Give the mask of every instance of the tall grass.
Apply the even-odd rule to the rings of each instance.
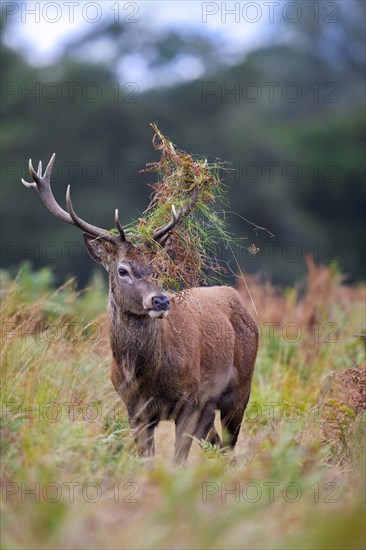
[[[356,549],[364,547],[364,520],[365,352],[363,335],[365,292],[364,287],[345,287],[334,269],[316,266],[308,259],[309,275],[303,284],[281,292],[252,278],[247,279],[258,312],[261,338],[251,397],[233,461],[208,445],[196,442],[187,469],[171,467],[173,429],[167,422],[157,429],[157,465],[152,472],[136,455],[125,411],[109,380],[110,355],[105,319],[106,291],[103,281],[97,277],[89,289],[81,294],[75,291],[72,281],[54,290],[49,269],[33,273],[25,265],[14,281],[4,272],[2,288],[2,411],[1,428],[2,450],[2,547],[8,549],[161,548]],[[244,304],[253,307],[244,287],[240,289]]]

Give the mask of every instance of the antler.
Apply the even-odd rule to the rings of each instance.
[[[167,224],[153,233],[152,238],[161,245],[163,245],[168,237],[171,230],[176,226],[178,222],[192,210],[198,198],[198,184],[194,188],[191,201],[184,207],[183,207],[182,203],[177,213],[174,205],[172,205],[172,213],[173,217]]]
[[[56,156],[54,152],[49,162],[43,175],[42,174],[42,162],[39,161],[37,172],[34,170],[31,159],[29,161],[29,171],[34,182],[27,182],[22,178],[21,180],[24,185],[29,188],[35,189],[48,210],[57,218],[81,229],[87,233],[97,238],[101,238],[115,244],[119,241],[119,237],[111,234],[106,230],[88,223],[81,219],[75,212],[71,201],[70,190],[70,185],[67,187],[66,200],[68,212],[59,206],[52,192],[50,179]],[[115,219],[117,228],[120,234],[120,237],[123,242],[126,240],[124,232],[119,222],[117,209]]]

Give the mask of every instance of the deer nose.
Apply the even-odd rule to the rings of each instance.
[[[157,295],[152,298],[152,304],[154,309],[162,311],[166,311],[166,310],[170,309],[170,302],[168,297],[164,295]]]

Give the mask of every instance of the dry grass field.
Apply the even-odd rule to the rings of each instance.
[[[341,276],[331,267],[317,266],[308,258],[308,279],[295,287],[280,291],[251,277],[246,278],[257,309],[261,336],[251,398],[246,412],[234,458],[221,455],[206,443],[196,441],[187,468],[173,468],[172,461],[174,426],[163,422],[157,431],[157,458],[153,471],[136,455],[124,408],[109,380],[110,353],[106,333],[106,288],[97,276],[89,290],[76,293],[71,282],[55,290],[48,269],[34,273],[25,265],[14,280],[2,273],[2,349],[1,354],[2,417],[1,421],[2,549],[114,549],[118,548],[185,549],[360,549],[365,547],[365,492],[364,457],[366,392],[365,361],[365,287],[343,285]],[[244,285],[238,284],[245,305],[253,308]]]

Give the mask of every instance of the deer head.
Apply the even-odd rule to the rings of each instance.
[[[118,209],[115,210],[115,224],[118,231],[118,235],[96,226],[90,224],[82,219],[76,214],[71,199],[70,184],[67,188],[66,197],[67,212],[58,204],[51,189],[51,175],[56,156],[54,153],[42,175],[42,161],[39,162],[37,173],[33,168],[32,161],[29,159],[29,171],[33,181],[29,183],[22,178],[22,183],[27,187],[36,190],[48,210],[57,218],[82,230],[85,245],[93,260],[103,265],[109,275],[110,306],[131,315],[148,315],[153,318],[165,318],[168,314],[170,307],[170,302],[167,295],[159,285],[156,274],[152,266],[153,252],[149,244],[138,246],[128,241],[119,220]],[[178,211],[172,205],[172,219],[164,226],[155,231],[152,237],[160,246],[165,246],[170,233],[181,219],[191,211],[198,197],[198,186],[193,191],[191,202],[183,208],[183,204]]]

